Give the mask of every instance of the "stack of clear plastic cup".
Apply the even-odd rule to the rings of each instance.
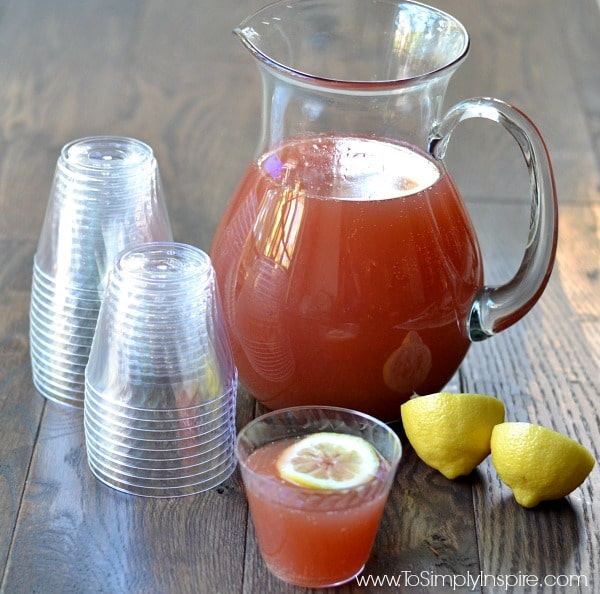
[[[88,463],[94,475],[109,486],[128,493],[153,497],[176,497],[200,492],[215,487],[229,477],[235,466],[234,452],[237,375],[224,323],[213,267],[207,254],[190,245],[169,242],[141,245],[125,251],[116,259],[102,303],[86,371],[84,422]]]
[[[30,312],[30,349],[34,384],[39,392],[50,400],[81,407],[84,396],[84,375],[108,272],[118,253],[131,246],[152,241],[172,241],[172,233],[165,204],[156,160],[150,147],[136,139],[117,137],[91,137],[74,141],[64,146],[57,163],[45,218],[34,259]]]

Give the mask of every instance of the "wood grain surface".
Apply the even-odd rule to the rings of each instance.
[[[238,472],[217,489],[195,496],[167,500],[133,497],[110,489],[93,478],[87,466],[81,412],[46,402],[33,388],[29,358],[29,301],[33,259],[60,148],[71,139],[96,134],[126,135],[148,142],[157,155],[175,238],[206,250],[235,185],[254,153],[260,122],[260,83],[251,59],[230,32],[243,18],[264,4],[263,0],[196,1],[118,0],[0,0],[0,591],[7,594],[102,593],[170,594],[299,593],[307,590],[287,586],[270,575],[261,561]],[[506,99],[529,114],[544,135],[553,161],[560,203],[560,235],[555,268],[544,296],[525,319],[489,341],[474,344],[449,389],[495,394],[505,402],[508,419],[538,422],[576,438],[600,460],[600,10],[595,0],[430,0],[461,19],[473,37],[470,56],[452,80],[446,106],[470,96],[488,95]],[[541,579],[563,576],[563,585],[517,586],[511,592],[600,592],[600,471],[597,465],[585,483],[567,498],[529,511],[520,507],[499,480],[489,459],[467,478],[450,482],[418,460],[397,426],[406,449],[365,575],[405,577],[405,584],[395,587],[348,584],[336,592],[497,592],[493,578],[531,574]],[[482,245],[488,284],[503,283],[517,270],[527,238],[529,205],[527,172],[514,141],[493,123],[468,121],[454,135],[446,158],[470,211]],[[240,387],[236,423],[241,427],[262,410]],[[487,585],[452,587],[435,576],[470,576],[488,575]],[[408,573],[421,581],[406,583]]]

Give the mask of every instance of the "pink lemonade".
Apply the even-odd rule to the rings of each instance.
[[[219,283],[232,346],[241,381],[257,399],[272,409],[311,403],[338,406],[363,411],[386,421],[399,418],[399,405],[415,392],[422,394],[439,391],[454,373],[471,345],[464,329],[474,295],[483,282],[482,262],[474,230],[449,174],[422,151],[408,145],[378,139],[319,135],[295,137],[249,166],[215,234],[211,254]]]
[[[389,473],[389,463],[382,458],[379,472],[369,483],[342,492],[305,488],[287,482],[280,478],[276,466],[277,457],[295,440],[285,439],[261,446],[249,455],[243,468],[244,484],[261,553],[270,571],[285,582],[308,587],[325,587],[347,582],[360,573],[370,554],[388,494],[387,481]]]

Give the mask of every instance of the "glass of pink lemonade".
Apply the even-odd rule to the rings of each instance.
[[[371,552],[385,504],[402,452],[400,440],[393,430],[384,423],[363,413],[336,407],[301,406],[270,412],[250,422],[238,435],[236,450],[260,551],[269,570],[277,577],[289,583],[306,587],[330,587],[347,582],[360,574]]]

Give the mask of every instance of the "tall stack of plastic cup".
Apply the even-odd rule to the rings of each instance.
[[[102,304],[86,371],[84,422],[88,463],[93,474],[109,486],[128,493],[156,497],[176,497],[200,492],[216,486],[230,476],[235,466],[234,452],[237,375],[225,327],[213,269],[209,256],[195,247],[171,242],[142,245],[127,250],[118,257],[112,270]]]
[[[57,163],[46,213],[34,260],[30,312],[30,348],[34,385],[45,398],[62,403],[82,407],[84,395],[84,375],[108,272],[118,253],[130,246],[153,241],[172,241],[172,233],[166,208],[157,164],[152,149],[144,143],[135,139],[118,137],[91,137],[73,141],[64,146]]]

